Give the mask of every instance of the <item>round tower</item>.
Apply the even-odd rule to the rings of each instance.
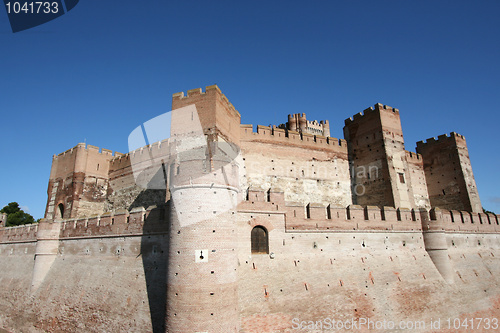
[[[305,132],[307,128],[307,124],[306,115],[305,113],[301,113],[299,117],[299,125],[300,131]]]
[[[288,114],[288,130],[295,131],[297,131],[297,126],[296,119],[295,115]]]
[[[167,332],[237,332],[239,321],[237,286],[237,264],[236,245],[237,247],[235,212],[238,188],[238,165],[226,156],[217,142],[212,142],[209,149],[202,147],[190,152],[190,156],[181,156],[180,160],[171,169],[171,183],[170,187],[172,207],[171,214],[171,230],[168,269],[167,313],[166,324]]]
[[[323,132],[323,136],[328,137],[330,137],[330,130],[329,121],[327,120],[323,120],[325,121],[320,121],[320,123],[322,126]]]
[[[201,132],[185,129],[170,142],[172,155],[169,170],[169,187],[171,198],[169,250],[167,276],[166,332],[239,332],[239,313],[237,283],[237,257],[236,208],[239,180],[239,166],[235,160],[240,151],[237,146],[223,139],[228,137],[220,134],[216,127],[204,128]],[[191,120],[196,121],[196,114],[185,117],[174,110],[172,114],[172,126],[177,123],[186,127]],[[200,111],[200,120],[203,125],[203,115]],[[183,118],[177,121],[176,117]]]

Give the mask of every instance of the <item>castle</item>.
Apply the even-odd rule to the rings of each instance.
[[[461,330],[453,322],[471,318],[497,318],[500,314],[499,215],[483,213],[464,137],[456,132],[418,142],[415,153],[405,149],[399,110],[379,103],[345,120],[344,139],[330,138],[330,122],[307,121],[305,113],[289,115],[286,123],[276,126],[244,125],[238,112],[216,85],[172,95],[172,123],[178,137],[157,141],[123,154],[81,143],[53,157],[45,217],[39,224],[0,229],[0,302],[7,311],[0,314],[0,327],[22,332],[35,329],[39,331],[268,332],[323,332],[333,320],[344,325],[362,325],[359,330],[375,328],[384,331],[411,329],[424,332]],[[186,137],[185,125],[199,118],[204,145],[177,155],[179,148],[194,146]],[[136,170],[152,184],[159,177],[166,187],[139,186]],[[156,169],[147,164],[148,157],[170,155]]]

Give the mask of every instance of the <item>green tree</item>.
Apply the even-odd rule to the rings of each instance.
[[[15,226],[34,223],[35,221],[33,217],[29,214],[20,209],[18,202],[11,202],[0,210],[0,213],[4,213],[8,215],[7,216],[6,227],[11,226]]]

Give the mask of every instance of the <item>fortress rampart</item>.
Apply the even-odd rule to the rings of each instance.
[[[248,195],[248,199],[241,202],[238,207],[239,212],[268,212],[284,214],[286,222],[285,227],[285,232],[320,231],[328,232],[347,231],[382,231],[386,232],[439,230],[451,233],[500,233],[500,215],[485,213],[473,213],[465,211],[447,211],[436,208],[430,210],[384,207],[351,205],[347,207],[340,207],[334,204],[326,205],[310,203],[306,205],[290,202],[285,202],[283,193],[251,190]],[[152,206],[147,208],[141,207],[135,208],[131,211],[118,211],[82,218],[59,220],[54,222],[60,224],[60,230],[59,239],[88,238],[136,236],[145,234],[144,223],[148,224],[147,233],[165,233],[168,214],[168,205],[160,207]],[[0,243],[31,242],[36,242],[38,224],[13,227],[5,227],[0,229]],[[422,219],[422,216],[429,216],[428,220]]]
[[[240,114],[216,85],[172,95],[172,110],[195,107],[204,132],[199,138],[205,145],[179,157],[174,154],[183,140],[169,139],[155,142],[123,154],[82,143],[54,157],[48,189],[46,218],[36,225],[4,228],[0,220],[0,304],[5,311],[0,314],[0,326],[25,331],[46,331],[235,332],[290,332],[296,319],[315,322],[327,318],[431,322],[437,318],[500,317],[500,263],[500,215],[482,213],[464,136],[453,133],[417,143],[417,153],[406,150],[398,109],[379,103],[345,120],[344,139],[329,137],[329,121],[306,120],[305,113],[289,115],[287,126],[241,125]],[[190,118],[176,117],[172,131],[182,136],[188,130],[180,125],[195,121],[192,113]],[[148,187],[159,171],[164,188]],[[161,168],[150,161],[163,158]],[[435,331],[428,327],[418,332]],[[313,331],[307,327],[296,332]]]
[[[303,305],[310,296],[329,303],[335,301],[321,294],[359,295],[360,299],[351,299],[342,309],[336,308],[335,313],[347,315],[362,311],[363,316],[371,313],[363,309],[365,302],[364,293],[378,300],[386,290],[432,290],[434,297],[447,298],[444,294],[461,290],[478,277],[491,276],[480,259],[491,263],[500,252],[498,241],[500,216],[456,211],[396,209],[392,207],[328,206],[311,203],[304,205],[284,201],[284,193],[273,191],[249,191],[248,198],[238,205],[236,230],[239,237],[238,253],[239,263],[236,267],[240,312],[238,325],[246,331],[254,332],[291,326],[291,320],[297,316],[320,320],[322,311],[316,307],[299,313],[289,299],[298,299]],[[161,279],[158,274],[169,275],[167,266],[157,261],[167,262],[165,240],[169,238],[168,206],[113,212],[86,218],[66,219],[53,222],[44,220],[41,224],[52,224],[58,231],[54,259],[46,267],[38,265],[37,271],[23,270],[27,278],[11,274],[9,278],[22,284],[38,286],[31,294],[41,296],[57,287],[64,303],[78,307],[81,301],[64,288],[73,288],[93,299],[86,301],[104,316],[101,322],[107,327],[150,331],[152,321],[148,317],[160,318],[161,301],[154,298]],[[15,260],[22,263],[23,257],[41,253],[38,244],[47,237],[38,235],[39,225],[1,228],[0,255],[5,264]],[[251,254],[246,241],[252,228],[263,226],[269,231],[269,255]],[[135,313],[124,317],[106,308],[105,303],[129,311],[122,294],[130,295]],[[214,245],[209,245],[208,275],[220,273]],[[387,295],[384,302],[389,302],[397,308],[388,314],[395,317],[403,309],[411,309],[393,295]],[[280,306],[281,311],[266,310],[266,316],[261,318],[258,309],[270,299]],[[465,294],[470,300],[477,288],[486,288],[488,297],[494,297],[495,291],[484,285],[485,280]],[[76,314],[80,320],[99,330],[83,310]],[[451,312],[433,309],[433,315],[452,315],[465,309],[454,307]],[[210,300],[218,296],[218,290],[206,285],[205,290]],[[372,318],[380,318],[384,304],[376,302],[372,305],[381,311],[371,314]],[[184,272],[196,278],[198,269],[196,265]],[[63,308],[51,313],[59,318],[64,318],[66,312]],[[212,314],[195,311],[200,318],[210,320]],[[72,327],[70,322],[60,319],[57,327]],[[107,268],[99,272],[82,263],[99,267],[105,263]],[[67,277],[53,280],[56,275],[63,276],[68,269],[72,267]],[[286,273],[285,282],[278,278],[277,272]],[[0,291],[3,295],[12,289],[6,285]],[[179,265],[188,268],[190,263],[183,260]],[[108,296],[101,300],[98,295],[106,291]],[[107,278],[117,273],[123,274],[120,278]],[[126,291],[125,286],[133,286],[135,291]],[[424,311],[419,315],[425,318],[430,314]],[[51,325],[41,324],[47,330],[51,330]],[[215,235],[220,231],[218,226],[214,225]],[[443,286],[445,280],[450,282],[449,287]],[[154,319],[157,327],[162,319]],[[106,289],[100,289],[94,290],[99,284]],[[122,269],[132,269],[131,275]],[[500,273],[495,268],[490,274]],[[202,229],[205,234],[213,231]],[[40,306],[48,306],[41,300]],[[352,267],[348,271],[341,267]]]
[[[328,149],[346,154],[347,152],[347,145],[345,140],[306,133],[302,133],[295,131],[282,129],[275,126],[267,126],[257,125],[256,131],[254,133],[252,125],[241,125],[241,141],[250,141],[270,143],[286,146],[296,146],[314,149]]]
[[[347,207],[339,207],[333,204],[327,205],[310,203],[306,205],[285,202],[283,193],[260,191],[250,191],[247,200],[240,203],[239,210],[247,212],[256,211],[279,212],[285,215],[285,227],[287,232],[316,231],[332,232],[337,231],[376,231],[393,232],[412,231],[419,232],[431,230],[438,230],[453,233],[457,232],[486,233],[500,233],[500,215],[481,213],[472,213],[464,211],[444,211],[438,208],[434,208],[430,210],[401,208],[351,205]]]
[[[316,136],[306,133],[300,133],[275,127],[257,126],[257,131],[253,133],[251,125],[241,125],[241,151],[245,166],[242,171],[241,188],[246,189],[266,190],[270,189],[283,192],[286,201],[306,203],[310,201],[322,203],[330,202],[345,206],[351,203],[351,189],[347,147],[345,140],[328,137]]]
[[[141,207],[132,210],[131,212],[125,211],[121,211],[82,218],[59,220],[52,222],[60,225],[60,231],[58,239],[88,238],[135,236],[142,235],[145,233],[165,232],[164,224],[166,207],[149,207],[145,209]],[[0,243],[27,242],[36,242],[37,238],[38,224],[0,228]],[[144,229],[144,225],[147,220],[148,228]],[[42,223],[47,223],[48,220],[42,220]]]
[[[27,242],[36,242],[36,236],[38,227],[37,223],[32,225],[28,225],[11,227],[6,227],[0,228],[0,242],[4,243]]]
[[[250,191],[248,200],[241,202],[238,209],[245,212],[270,212],[284,214],[286,221],[286,232],[319,231],[329,232],[344,231],[385,231],[383,232],[440,230],[452,233],[500,233],[500,215],[485,213],[472,213],[464,211],[444,211],[440,209],[433,210],[367,206],[363,207],[354,205],[347,207],[326,206],[312,203],[307,205],[301,205],[293,203],[286,203],[283,199],[283,193],[272,193],[269,200],[267,191]],[[60,220],[60,239],[136,236],[144,234],[144,223],[148,221],[147,233],[165,233],[165,217],[168,212],[168,206],[160,207],[136,208],[131,211],[119,211],[84,218]],[[38,224],[21,226],[0,228],[0,243],[31,242],[36,242]],[[422,221],[421,214],[427,215],[431,218],[426,223]]]

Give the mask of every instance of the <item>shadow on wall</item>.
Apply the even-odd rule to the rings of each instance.
[[[129,211],[137,207],[147,207],[153,205],[158,206],[149,212],[144,219],[143,232],[141,240],[141,250],[140,255],[142,260],[145,277],[148,300],[153,333],[161,333],[165,332],[166,307],[166,302],[168,267],[169,237],[168,238],[170,204],[165,202],[165,198],[166,190],[157,190],[145,189],[129,207]]]
[[[137,197],[131,204],[128,208],[129,213],[134,208],[144,207],[146,209],[151,206],[160,206],[164,204],[166,200],[166,189],[146,189],[142,191]]]

